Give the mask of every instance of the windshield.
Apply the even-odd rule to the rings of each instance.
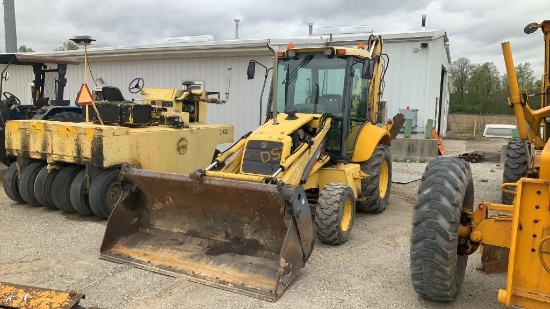
[[[280,59],[278,63],[278,110],[283,111],[293,108],[302,113],[331,113],[335,115],[342,115],[346,72],[346,58],[330,58],[320,53],[302,53],[293,58],[284,59]]]

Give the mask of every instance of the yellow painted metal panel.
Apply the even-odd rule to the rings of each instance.
[[[512,306],[528,308],[538,308],[547,307],[550,303],[550,208],[550,181],[536,179],[522,178],[518,183],[511,237],[510,253],[506,289],[499,292],[498,301],[508,306]]]
[[[354,195],[357,199],[357,197],[361,191],[361,177],[360,179],[361,172],[359,164],[339,164],[335,167],[321,168],[317,173],[319,175],[317,176],[318,186],[321,189],[325,187],[328,183],[339,183],[347,185],[354,191]]]
[[[133,128],[114,126],[104,126],[87,123],[67,123],[51,121],[42,121],[30,120],[9,122],[7,129],[7,149],[9,155],[24,155],[32,158],[46,160],[50,163],[60,162],[78,164],[91,164],[100,168],[106,168],[126,163],[157,171],[184,173],[190,172],[198,168],[205,167],[212,161],[214,148],[219,144],[233,142],[233,126],[228,125],[206,124],[191,123],[189,128],[176,129],[160,126],[156,126],[141,128]]]
[[[355,146],[355,150],[352,157],[351,162],[361,162],[370,159],[375,150],[377,145],[381,143],[390,146],[391,144],[391,138],[389,132],[386,130],[371,124],[367,123],[361,130],[357,138]]]

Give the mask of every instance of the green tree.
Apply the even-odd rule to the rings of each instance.
[[[20,47],[19,45],[18,52],[24,53],[27,52],[34,52],[34,50],[32,48],[28,47],[25,45],[21,45]]]
[[[501,87],[501,78],[498,70],[494,63],[490,62],[487,62],[480,65],[475,65],[467,84],[468,90],[467,99],[469,112],[480,113],[501,113],[506,104],[500,100],[501,95],[500,91]]]
[[[474,68],[474,66],[469,59],[463,57],[458,59],[451,64],[450,70],[455,97],[454,104],[463,105],[465,97],[468,91],[467,86],[472,72]]]
[[[79,48],[79,46],[73,42],[72,41],[69,41],[65,42],[60,46],[54,49],[54,51],[58,51],[73,50],[78,50]]]

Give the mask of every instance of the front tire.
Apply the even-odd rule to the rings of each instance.
[[[316,212],[315,219],[316,232],[320,240],[328,244],[339,245],[347,241],[352,230],[355,214],[355,200],[353,191],[349,186],[337,183],[329,183],[324,187],[319,196],[315,209]]]
[[[391,154],[388,146],[382,145],[378,145],[370,159],[361,163],[361,170],[369,176],[361,181],[361,193],[357,201],[357,210],[361,212],[370,213],[380,213],[384,212],[387,206],[391,190],[392,165]]]
[[[46,166],[46,163],[42,161],[36,161],[38,162],[33,162],[26,166],[22,169],[21,176],[18,184],[19,192],[23,200],[28,204],[36,207],[40,207],[42,206],[37,200],[34,189],[34,186],[37,176],[43,167]]]
[[[72,207],[81,215],[86,216],[90,216],[94,214],[91,209],[89,203],[89,197],[86,188],[86,169],[82,169],[76,176],[72,182],[70,188],[70,192],[69,194]]]
[[[66,166],[61,169],[53,181],[51,188],[52,188],[52,193],[51,193],[54,205],[58,208],[66,212],[73,213],[76,211],[72,206],[69,193],[72,181],[80,171],[81,167],[72,165],[70,166]]]
[[[21,196],[19,190],[19,177],[17,167],[17,162],[13,162],[8,168],[5,173],[3,179],[3,184],[4,190],[6,194],[9,198],[17,203],[26,203]]]
[[[117,180],[120,172],[118,168],[103,171],[94,178],[91,183],[89,193],[89,200],[91,209],[96,216],[103,219],[107,219],[111,214],[116,203],[122,193],[120,186]]]
[[[49,208],[53,210],[57,210],[58,209],[53,202],[52,193],[52,184],[59,170],[55,169],[48,171],[48,167],[44,166],[37,176],[35,182],[34,186],[35,194],[37,200],[41,205]]]
[[[410,265],[413,287],[420,296],[437,301],[452,301],[459,292],[464,278],[468,255],[458,255],[459,242],[458,231],[463,209],[471,211],[473,207],[473,182],[469,164],[457,158],[438,158],[431,161],[427,166],[420,184],[413,214],[413,223],[410,246]]]

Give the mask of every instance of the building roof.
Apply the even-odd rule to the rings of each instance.
[[[99,59],[103,61],[147,59],[180,58],[218,56],[237,56],[245,52],[247,56],[254,55],[270,55],[267,43],[280,50],[284,50],[290,41],[298,46],[325,45],[331,40],[334,45],[355,44],[366,41],[372,33],[366,34],[334,35],[319,35],[303,37],[271,39],[243,40],[210,41],[200,42],[170,43],[152,45],[136,46],[126,46],[95,48],[88,48],[88,56],[90,60]],[[448,59],[450,63],[449,41],[444,30],[431,30],[400,33],[379,33],[385,42],[434,40],[443,36]],[[77,58],[83,58],[83,50],[73,50],[71,51],[60,51],[49,53],[33,53],[33,55],[41,55],[55,57],[71,56]]]

